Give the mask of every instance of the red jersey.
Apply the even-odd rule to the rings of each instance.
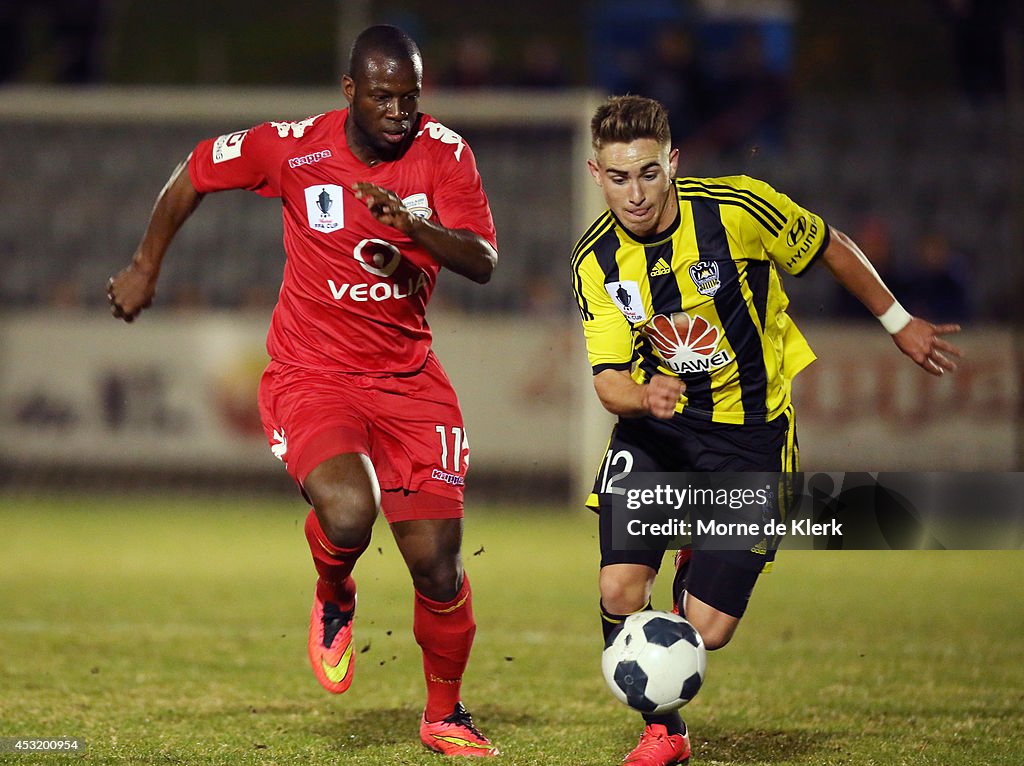
[[[351,152],[344,137],[348,109],[313,116],[299,122],[274,122],[200,142],[191,155],[188,168],[193,185],[199,193],[241,188],[282,199],[286,261],[282,285],[268,333],[267,350],[273,360],[309,369],[391,374],[418,371],[429,353],[431,336],[424,312],[441,267],[427,252],[398,230],[377,222],[350,189],[356,182],[370,182],[397,193],[409,211],[448,228],[470,230],[497,246],[493,220],[471,149],[460,136],[425,114],[420,114],[418,133],[401,159],[369,167]]]

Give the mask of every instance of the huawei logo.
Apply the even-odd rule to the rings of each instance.
[[[692,317],[685,312],[677,312],[670,316],[656,315],[643,331],[667,366],[676,373],[708,372],[729,363],[733,358],[727,349],[717,350],[722,331],[699,315]]]

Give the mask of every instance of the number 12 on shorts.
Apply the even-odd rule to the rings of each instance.
[[[615,451],[609,448],[601,468],[600,475],[599,494],[606,493],[624,495],[626,492],[625,488],[616,486],[616,482],[626,478],[632,470],[634,461],[632,454],[625,450]]]
[[[442,469],[457,474],[463,473],[464,467],[463,452],[469,452],[469,445],[468,436],[463,428],[456,426],[447,427],[443,425],[435,425],[435,431],[439,434],[441,447],[441,461]]]

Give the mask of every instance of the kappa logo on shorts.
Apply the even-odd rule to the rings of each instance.
[[[273,438],[275,443],[271,444],[270,448],[272,453],[275,457],[285,463],[285,456],[287,452],[287,439],[283,430],[274,429]]]
[[[439,480],[454,486],[463,486],[465,483],[465,478],[439,469],[433,469],[431,475],[431,479]]]

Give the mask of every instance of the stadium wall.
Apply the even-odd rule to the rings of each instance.
[[[129,327],[98,313],[23,312],[0,320],[0,458],[9,482],[32,484],[33,476],[47,476],[50,486],[61,471],[113,473],[162,472],[180,476],[185,487],[193,477],[240,474],[284,478],[283,470],[268,448],[256,409],[256,386],[267,358],[263,346],[267,316],[234,313],[178,314],[159,310]],[[961,338],[968,355],[959,373],[935,380],[902,358],[880,328],[826,322],[803,325],[820,359],[798,377],[795,398],[805,470],[855,471],[1013,471],[1017,439],[1014,418],[1020,394],[1011,333],[1003,328],[972,329]],[[595,422],[588,371],[576,322],[540,319],[433,314],[434,346],[458,390],[470,436],[474,474],[527,487],[572,487],[578,495],[596,465],[604,445],[605,421]]]

